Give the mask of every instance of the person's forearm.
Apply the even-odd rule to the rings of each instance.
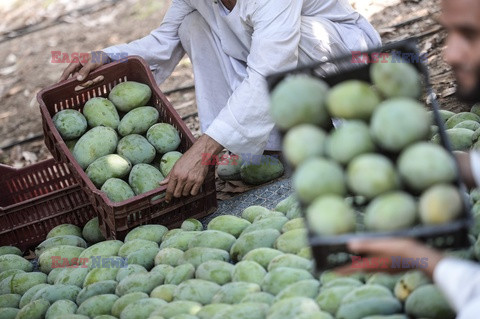
[[[218,155],[224,148],[223,146],[214,139],[208,135],[207,134],[203,134],[195,143],[199,148],[202,154]]]
[[[461,178],[469,189],[476,187],[476,185],[472,168],[471,164],[470,153],[460,152],[455,152],[455,156],[457,161],[459,165]]]

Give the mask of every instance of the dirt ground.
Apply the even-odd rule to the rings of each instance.
[[[40,112],[36,98],[37,91],[56,82],[66,64],[51,63],[51,51],[71,52],[88,52],[101,49],[114,44],[128,42],[146,35],[160,24],[163,16],[169,5],[170,0],[80,0],[76,1],[64,0],[2,0],[0,4],[0,14],[2,18],[0,25],[0,163],[21,167],[51,157],[43,142]],[[439,0],[355,0],[351,3],[357,10],[366,16],[381,34],[384,43],[415,36],[419,37],[420,51],[428,54],[428,63],[434,88],[443,108],[457,112],[467,110],[470,106],[459,103],[454,97],[455,87],[451,73],[447,65],[442,61],[441,52],[444,46],[445,33],[436,22],[436,17],[439,13]],[[200,135],[195,100],[195,94],[191,88],[180,92],[169,94],[168,97],[195,135]],[[193,85],[193,76],[189,59],[185,58],[166,82],[161,85],[161,89],[165,91]],[[27,139],[33,139],[29,142],[17,144]]]

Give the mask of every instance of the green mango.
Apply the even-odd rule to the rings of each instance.
[[[405,312],[409,315],[416,317],[414,318],[425,317],[436,319],[444,319],[455,318],[456,315],[449,305],[446,299],[435,285],[423,285],[411,293],[406,300],[405,305]]]
[[[371,120],[370,127],[371,133],[374,140],[382,149],[392,152],[399,152],[406,147],[416,142],[428,138],[431,124],[429,115],[422,104],[415,100],[407,98],[394,98],[381,103],[377,110],[375,111]]]
[[[152,290],[151,294],[150,292],[150,297],[152,298],[156,298],[164,300],[169,303],[173,301],[174,293],[176,289],[177,285],[168,284],[164,284],[159,286]]]
[[[100,229],[99,225],[99,221],[98,217],[95,217],[87,222],[84,227],[82,231],[82,235],[85,240],[90,243],[93,244],[106,240]],[[108,181],[102,187],[102,192],[104,188],[105,187],[110,190],[110,186],[108,186],[109,182]],[[116,183],[112,181],[109,183]],[[111,179],[114,180],[116,179]]]
[[[155,242],[159,244],[162,242],[162,236],[169,230],[165,226],[159,225],[143,225],[137,227],[133,229],[127,234],[125,238],[125,243],[134,239],[142,239],[151,241]]]
[[[325,151],[327,136],[325,132],[322,129],[310,124],[303,124],[294,127],[287,132],[283,140],[283,152],[285,157],[293,166],[297,166],[306,160],[313,157],[324,155]]]
[[[23,255],[22,251],[18,248],[13,246],[0,246],[0,256],[8,254],[12,254],[16,255],[21,256]]]
[[[325,195],[331,195],[335,194],[341,196],[346,195],[346,188],[345,175],[342,168],[336,163],[330,160],[322,158],[312,158],[301,164],[295,172],[292,178],[293,186],[299,199],[307,203],[313,202],[317,197]]]
[[[370,130],[367,124],[358,120],[349,120],[351,121],[346,121],[329,135],[325,143],[326,152],[329,157],[339,163],[346,165],[354,158],[359,155],[375,151],[375,145],[371,136]],[[313,142],[305,146],[310,147]]]
[[[273,295],[277,295],[281,291],[288,286],[296,282],[303,280],[313,279],[312,275],[308,271],[301,269],[290,268],[284,267],[279,267],[269,272],[265,277],[262,283],[262,291],[270,293]]]
[[[177,150],[180,145],[181,139],[178,131],[175,127],[170,124],[166,123],[159,123],[150,127],[147,131],[146,136],[148,140],[155,148],[159,154],[164,154],[168,152]]]
[[[311,76],[303,75],[294,75],[287,78],[277,85],[271,94],[271,103],[270,112],[274,121],[281,130],[287,130],[297,125],[307,123],[318,125],[324,128],[328,128],[331,124],[325,101],[328,89],[328,85],[320,79]]]
[[[40,270],[47,274],[54,268],[59,267],[64,267],[74,265],[79,265],[79,261],[81,253],[86,250],[84,248],[65,245],[59,245],[46,249],[39,257]]]
[[[118,131],[121,136],[126,136],[132,134],[143,134],[147,132],[149,128],[157,122],[159,117],[159,113],[157,109],[153,107],[149,106],[142,106],[134,109],[130,111],[124,115],[118,126]]]
[[[196,236],[192,240],[189,244],[188,248],[201,247],[214,248],[229,251],[236,240],[234,236],[228,233],[220,231],[214,230],[207,230],[203,231]]]
[[[199,312],[202,307],[202,305],[196,302],[189,301],[185,301],[174,301],[161,307],[153,312],[152,315],[160,316],[166,319],[173,318],[179,315],[194,315]]]
[[[22,270],[26,272],[31,272],[33,269],[33,265],[28,261],[22,257],[15,254],[6,254],[0,256],[0,272],[3,272],[12,269],[17,269]]]
[[[128,293],[135,292],[143,292],[149,295],[154,288],[163,284],[165,279],[163,274],[153,272],[151,273],[138,273],[132,274],[126,277],[118,283],[115,294],[119,296],[122,296]]]
[[[370,70],[370,76],[374,85],[380,92],[384,96],[388,98],[395,97],[410,97],[415,99],[420,97],[422,90],[422,86],[420,74],[411,63],[403,63],[400,58],[392,57],[391,56],[387,58],[386,63],[372,63]]]
[[[275,248],[282,252],[287,253],[296,254],[303,248],[308,246],[307,233],[307,229],[294,229],[283,234],[279,236],[276,240],[274,244],[274,248]]]
[[[174,296],[174,301],[183,300],[196,302],[205,305],[212,303],[212,300],[215,294],[220,290],[221,286],[215,283],[204,280],[198,279],[190,279],[185,281],[178,285],[175,291]]]
[[[420,142],[409,147],[403,151],[397,161],[398,170],[402,179],[408,187],[416,191],[422,191],[438,183],[450,183],[455,180],[457,173],[456,165],[455,161],[449,153],[439,145],[425,142]]]
[[[195,278],[210,281],[218,284],[223,285],[232,281],[232,274],[236,266],[233,265],[227,262],[222,261],[218,260],[211,260],[201,263],[196,269]]]
[[[49,301],[48,301],[44,299],[38,299],[40,300],[36,300],[32,301],[23,307],[17,314],[15,318],[16,319],[41,319],[45,318],[46,313],[50,305]]]
[[[113,102],[113,103],[119,111],[128,112],[138,107],[144,106],[150,99],[152,92],[149,86],[145,84],[140,83],[133,81],[126,81],[116,85],[111,91],[108,96],[108,99]]]
[[[113,294],[100,294],[102,295],[97,295],[89,298],[84,301],[79,306],[77,310],[77,314],[81,314],[92,318],[101,315],[111,315],[111,310],[114,304],[119,297]]]
[[[120,122],[120,118],[117,110],[112,102],[106,98],[99,97],[95,97],[88,100],[84,106],[83,113],[90,127],[94,127],[101,126],[110,127],[116,130]]]
[[[129,160],[133,165],[144,163],[145,164],[150,164],[154,159],[156,155],[156,151],[154,147],[148,142],[146,138],[140,135],[136,134],[132,134],[124,137],[120,140],[117,146],[117,153],[122,156]]]
[[[182,222],[181,229],[185,230],[186,231],[203,231],[203,225],[199,220],[192,218],[188,218],[190,219],[187,219]]]
[[[146,164],[136,164],[131,170],[129,177],[129,183],[136,195],[142,194],[161,187],[159,183],[165,178],[160,171],[153,166]]]
[[[78,138],[84,134],[87,128],[87,121],[83,114],[76,110],[67,109],[58,112],[54,115],[52,119],[55,126],[61,136],[65,140],[72,140]]]
[[[85,169],[96,160],[106,155],[112,154],[115,152],[118,142],[118,137],[116,131],[109,127],[99,126],[91,129],[84,134],[77,142],[72,153],[74,157],[82,169]]]
[[[82,232],[81,228],[75,225],[69,224],[61,224],[51,229],[47,235],[46,239],[48,239],[54,237],[66,235],[71,235],[79,237],[82,237]]]
[[[132,168],[132,164],[125,158],[119,155],[115,154],[110,154],[101,157],[97,159],[92,163],[90,164],[86,170],[87,175],[95,185],[99,188],[110,178],[121,178],[125,177],[129,173]]]
[[[246,282],[232,282],[223,285],[219,291],[213,296],[212,303],[216,303],[235,304],[239,303],[243,298],[252,293],[256,293],[261,291],[261,287],[258,284]]]
[[[248,260],[244,260],[237,263],[234,267],[232,274],[232,282],[244,282],[253,283],[261,285],[267,273],[267,272],[261,265],[254,261]]]
[[[283,175],[284,171],[284,167],[282,163],[278,158],[271,156],[266,155],[262,155],[261,159],[260,161],[252,160],[246,160],[244,159],[240,169],[240,174],[242,181],[248,184],[255,185],[260,185],[271,181]]]
[[[116,300],[112,307],[111,312],[112,315],[118,318],[119,318],[122,312],[128,305],[133,303],[139,300],[149,298],[149,297],[146,293],[140,292],[135,292],[127,294],[126,294]]]
[[[194,278],[195,274],[195,268],[193,265],[186,263],[183,264],[178,266],[166,274],[164,283],[169,284],[178,285],[187,280],[192,279]]]
[[[175,151],[171,151],[166,153],[162,156],[159,166],[161,172],[164,176],[168,175],[175,164],[180,158],[183,154],[181,152]]]
[[[63,318],[64,315],[69,314],[75,314],[76,311],[78,307],[77,306],[74,301],[66,300],[58,300],[51,304],[51,305],[48,309],[45,316],[45,319],[56,319]]]
[[[53,237],[47,239],[40,244],[35,248],[35,252],[36,256],[39,256],[47,249],[55,246],[64,245],[79,247],[83,248],[87,248],[87,244],[84,239],[80,237],[72,235],[63,235],[59,236]]]
[[[232,246],[230,253],[232,260],[236,261],[240,260],[250,251],[261,247],[272,248],[275,242],[281,233],[274,229],[267,229],[265,230],[259,230],[250,232],[239,237],[235,243]]]
[[[458,124],[462,122],[467,120],[471,120],[476,122],[480,122],[480,116],[474,113],[466,112],[461,112],[456,114],[455,114],[449,118],[446,122],[446,127],[447,129],[451,129],[455,127]]]
[[[99,295],[108,294],[114,294],[118,283],[113,280],[107,280],[101,281],[96,282],[84,287],[78,294],[76,298],[76,303],[79,305],[91,297]]]
[[[356,119],[368,121],[375,110],[379,105],[381,101],[380,97],[377,92],[373,89],[369,83],[357,80],[348,80],[334,86],[329,92],[327,98],[327,107],[331,116],[346,119]]]
[[[376,197],[367,207],[364,218],[365,227],[372,231],[392,231],[410,228],[412,226],[416,223],[418,214],[417,202],[410,194],[400,191],[390,192]]]

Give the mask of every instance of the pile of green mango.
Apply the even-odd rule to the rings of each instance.
[[[148,85],[132,81],[127,81],[118,84],[111,91],[107,98],[99,97],[94,97],[88,100],[83,107],[82,112],[72,109],[62,110],[54,115],[53,120],[55,126],[80,166],[84,170],[95,186],[102,190],[112,202],[120,202],[159,187],[159,182],[163,180],[168,174],[182,154],[177,151],[181,141],[180,135],[176,128],[167,123],[159,123],[159,111],[154,107],[145,105],[150,101],[152,93]]]
[[[360,232],[386,232],[407,229],[421,225],[433,226],[447,224],[461,217],[464,208],[462,195],[456,186],[457,172],[455,160],[445,148],[430,141],[431,136],[432,116],[419,100],[422,86],[421,76],[412,64],[389,60],[384,63],[371,64],[369,71],[372,83],[356,80],[345,80],[330,88],[323,80],[307,75],[290,75],[278,84],[271,94],[271,113],[277,124],[284,131],[283,150],[286,158],[295,169],[292,181],[297,197],[305,206],[306,217],[311,228],[321,237]],[[447,127],[467,131],[470,139],[469,146],[475,129],[480,134],[480,117],[473,113],[452,115],[447,121]],[[352,198],[361,198],[362,206],[352,205]],[[335,128],[331,129],[331,119],[335,119]],[[445,118],[452,114],[441,112]],[[453,139],[455,146],[460,142]]]
[[[453,151],[467,151],[471,149],[476,150],[480,149],[480,142],[478,142],[480,135],[480,104],[474,104],[472,107],[470,112],[464,112],[456,113],[445,110],[440,111],[441,120],[443,120],[451,146]],[[440,136],[438,133],[438,126],[432,124],[431,129],[431,140],[436,143],[441,143]]]
[[[455,316],[438,289],[420,271],[409,271],[398,275],[358,273],[348,277],[342,277],[331,271],[315,274],[303,218],[298,215],[298,200],[292,195],[278,203],[274,210],[259,206],[251,206],[242,211],[240,216],[224,215],[213,218],[205,229],[200,221],[188,218],[178,229],[169,230],[161,225],[144,225],[131,230],[123,240],[104,240],[98,227],[98,219],[92,219],[82,228],[67,224],[59,225],[50,231],[46,240],[35,249],[38,260],[39,272],[23,256],[19,249],[9,246],[0,247],[0,319],[183,319],[299,319],[359,319],[363,318],[398,319],[416,318],[449,319]]]

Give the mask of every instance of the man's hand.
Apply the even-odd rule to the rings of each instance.
[[[207,135],[204,134],[198,139],[188,151],[184,153],[182,157],[177,161],[167,177],[159,184],[162,185],[168,184],[166,192],[166,202],[170,202],[172,197],[179,198],[183,196],[193,195],[197,195],[208,172],[209,166],[202,162],[202,154],[218,154],[224,147]]]
[[[100,67],[101,66],[110,62],[110,59],[107,54],[101,51],[97,51],[90,54],[86,62],[79,59],[71,62],[63,72],[59,80],[59,82],[66,80],[71,75],[79,81],[83,81],[88,75],[92,71]]]
[[[388,259],[391,261],[392,257],[413,258],[427,258],[428,267],[424,268],[419,268],[432,278],[434,269],[443,256],[440,252],[430,248],[425,245],[413,240],[409,239],[377,238],[379,239],[374,239],[353,241],[348,244],[348,247],[351,252],[355,254],[365,254],[369,257],[382,258],[382,260]],[[363,269],[353,268],[349,265],[337,269],[338,273],[346,275],[360,270],[365,271],[371,271],[375,272],[388,270],[376,268],[372,269]],[[390,267],[390,264],[388,268],[392,271],[397,270]]]

